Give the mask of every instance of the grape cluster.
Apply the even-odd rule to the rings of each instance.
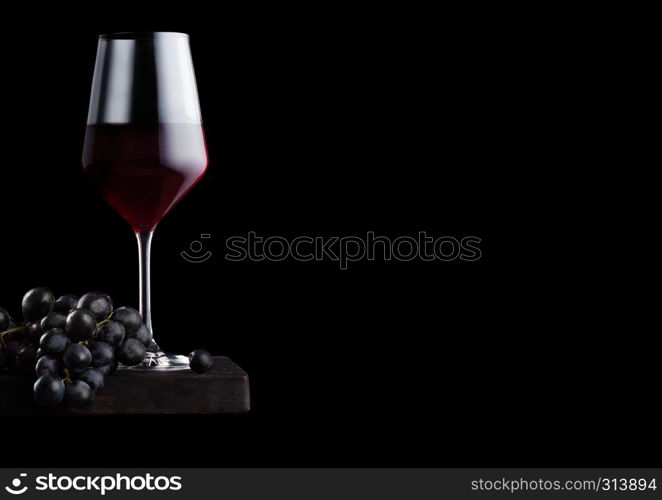
[[[36,288],[27,292],[23,298],[22,309],[25,322],[19,325],[9,315],[5,309],[0,308],[0,368],[5,367],[22,374],[36,373],[37,379],[34,385],[34,399],[39,406],[56,406],[63,402],[69,407],[82,408],[93,402],[96,392],[102,388],[106,377],[114,373],[119,363],[129,366],[136,365],[143,361],[147,348],[151,342],[151,332],[146,328],[138,311],[129,307],[114,309],[112,299],[106,294],[99,292],[91,292],[79,297],[65,294],[57,299],[49,288]]]
[[[102,388],[106,378],[114,373],[120,363],[129,367],[142,362],[152,338],[138,311],[129,307],[114,308],[112,299],[106,294],[99,292],[90,292],[80,297],[64,295],[56,299],[52,291],[43,287],[29,290],[22,299],[22,311],[25,322],[19,326],[5,310],[0,308],[0,365],[24,374],[36,373],[37,379],[34,385],[34,399],[39,406],[56,406],[63,402],[69,407],[82,408],[93,402],[96,392]]]

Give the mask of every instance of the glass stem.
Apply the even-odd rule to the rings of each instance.
[[[136,233],[138,243],[139,255],[139,311],[147,328],[153,333],[151,314],[150,277],[150,261],[151,245],[153,234],[153,230],[148,231],[141,231]],[[148,351],[152,352],[160,349],[153,339]]]

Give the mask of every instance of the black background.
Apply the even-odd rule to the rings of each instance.
[[[456,12],[273,8],[214,13],[192,3],[171,11],[163,6],[141,19],[135,12],[107,7],[69,19],[65,12],[42,12],[7,38],[3,51],[2,216],[0,303],[17,317],[23,292],[35,286],[50,286],[58,295],[100,289],[112,295],[118,304],[137,305],[137,254],[131,229],[83,182],[80,159],[98,33],[133,30],[170,30],[190,33],[211,165],[205,177],[159,226],[153,246],[153,306],[156,337],[168,350],[185,353],[199,346],[232,358],[251,375],[252,412],[239,416],[170,416],[28,419],[4,419],[3,427],[18,428],[20,442],[3,460],[31,465],[368,466],[649,465],[659,441],[654,406],[654,354],[632,314],[626,313],[610,264],[602,256],[592,177],[565,147],[578,140],[573,118],[557,111],[576,106],[565,99],[568,84],[581,86],[581,65],[564,56],[568,32],[558,33],[534,15],[525,23],[513,12],[476,10]],[[228,262],[223,259],[225,238],[250,232],[283,236],[362,235],[369,231],[391,236],[427,234],[481,237],[483,258],[476,263],[410,262],[361,262],[342,272],[334,262]],[[212,261],[194,266],[178,255],[202,233],[211,233]],[[60,452],[37,453],[46,436]]]

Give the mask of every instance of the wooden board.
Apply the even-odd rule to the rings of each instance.
[[[250,410],[250,403],[248,375],[237,365],[226,357],[215,357],[215,365],[211,370],[203,374],[198,374],[190,370],[166,372],[152,372],[125,370],[119,370],[106,379],[105,385],[97,394],[96,401],[88,408],[76,410],[62,408],[48,409],[38,408],[33,401],[32,392],[33,378],[7,374],[0,375],[0,416],[47,415],[61,414],[84,415],[172,414],[244,413]]]

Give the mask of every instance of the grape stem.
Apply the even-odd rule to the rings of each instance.
[[[0,341],[4,346],[5,344],[5,335],[12,333],[23,331],[28,329],[28,327],[26,326],[21,326],[14,328],[6,330],[7,331],[0,332]]]
[[[110,321],[112,316],[112,312],[109,316],[100,322],[99,321],[96,325],[98,328],[99,326],[104,324]]]
[[[64,369],[65,377],[66,378],[62,379],[64,383],[72,383],[71,376],[70,378],[70,373],[69,369],[65,368]]]

